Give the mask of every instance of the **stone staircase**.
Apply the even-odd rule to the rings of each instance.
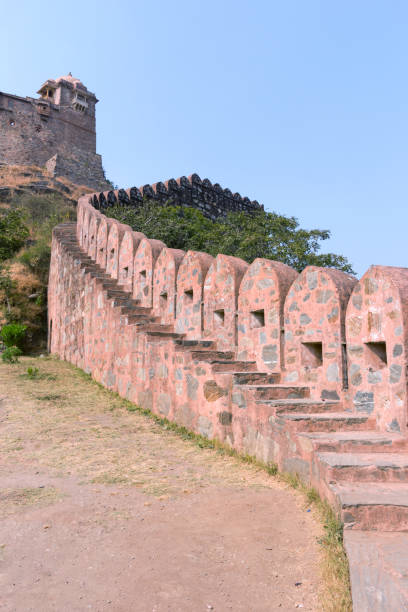
[[[276,426],[287,435],[303,460],[309,463],[309,476],[311,483],[336,509],[344,525],[344,539],[349,561],[353,598],[353,609],[360,612],[368,611],[408,610],[408,536],[401,532],[408,532],[408,439],[397,433],[376,431],[376,422],[368,416],[343,411],[340,401],[322,401],[311,399],[305,387],[283,387],[277,383],[263,385],[263,375],[258,379],[234,379],[234,384],[254,396],[257,406],[269,409]]]
[[[399,532],[408,531],[408,440],[398,433],[376,431],[376,421],[369,416],[344,410],[340,401],[310,399],[309,387],[281,384],[279,374],[258,372],[254,361],[236,361],[234,351],[217,351],[216,342],[209,340],[186,340],[182,334],[175,333],[172,325],[161,325],[159,317],[154,316],[151,308],[142,308],[118,282],[106,274],[77,244],[74,224],[66,224],[55,229],[58,240],[80,263],[81,268],[101,285],[115,308],[119,308],[126,324],[137,327],[153,340],[172,339],[176,351],[189,353],[193,361],[209,363],[214,373],[226,374],[231,378],[232,390],[245,394],[262,410],[266,411],[275,430],[287,439],[296,459],[309,468],[298,470],[301,476],[308,474],[311,483],[337,510],[345,528],[345,543],[349,559],[354,605],[356,611],[408,610],[408,535]]]

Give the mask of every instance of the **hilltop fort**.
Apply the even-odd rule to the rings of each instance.
[[[94,93],[90,92],[82,82],[70,74],[54,79],[47,79],[38,91],[40,98],[24,97],[0,92],[0,165],[34,166],[45,167],[51,177],[65,177],[73,183],[99,190],[107,189],[109,185],[106,180],[100,155],[96,153],[96,139],[95,106],[98,101]]]
[[[103,208],[117,201],[132,206],[138,206],[144,198],[156,200],[162,203],[198,208],[205,216],[214,219],[227,213],[241,211],[252,212],[263,208],[260,204],[211,182],[207,179],[201,180],[196,173],[187,178],[183,177],[127,190],[111,191],[111,185],[106,180],[100,155],[96,153],[96,131],[95,108],[98,98],[79,80],[70,74],[45,81],[38,91],[39,98],[23,97],[0,92],[0,166],[34,166],[43,168],[51,178],[64,177],[72,183],[103,192],[97,203]]]

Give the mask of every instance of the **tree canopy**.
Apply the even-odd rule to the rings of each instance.
[[[0,262],[10,258],[23,246],[29,234],[29,230],[25,224],[23,212],[19,210],[5,210],[4,212],[0,212]]]
[[[307,230],[300,228],[298,220],[294,217],[288,217],[272,212],[261,211],[249,214],[242,212],[228,213],[226,217],[213,221],[207,218],[197,209],[170,205],[164,206],[154,201],[146,201],[138,208],[117,205],[104,211],[107,216],[115,218],[152,239],[162,240],[169,248],[202,251],[215,256],[220,253],[239,257],[250,263],[258,257],[280,261],[291,266],[300,272],[308,265],[336,268],[349,273],[353,273],[352,266],[346,257],[332,253],[320,253],[321,243],[330,237],[330,231],[317,229]]]

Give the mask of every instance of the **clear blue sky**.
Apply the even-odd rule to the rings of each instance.
[[[408,170],[408,5],[406,1],[224,0],[156,0],[77,1],[65,3],[25,0],[15,3],[2,3],[0,29],[0,91],[33,96],[43,81],[71,72],[101,99],[97,107],[98,152],[102,154],[107,176],[120,186],[142,185],[194,172],[264,204],[267,209],[298,217],[303,227],[330,228],[333,237],[323,248],[348,256],[360,276],[373,263],[408,267],[407,231]]]

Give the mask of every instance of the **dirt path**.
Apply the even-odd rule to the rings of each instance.
[[[93,611],[131,612],[228,611],[319,610],[318,593],[320,588],[318,539],[321,529],[301,496],[259,469],[183,440],[140,414],[126,411],[121,400],[99,387],[68,364],[52,359],[24,359],[16,366],[0,365],[0,610],[4,612]],[[24,376],[28,366],[39,368],[39,376],[31,380]]]

